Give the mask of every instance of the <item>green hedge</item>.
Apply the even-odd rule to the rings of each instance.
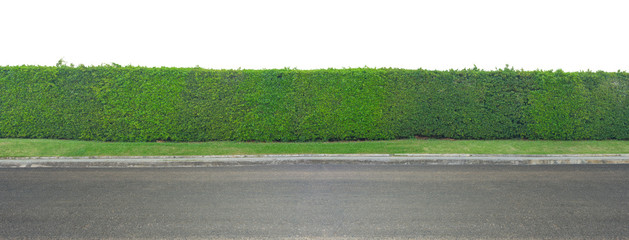
[[[308,70],[283,69],[261,70],[212,70],[197,68],[152,68],[111,65],[91,67],[70,67],[14,66],[0,67],[0,138],[44,138],[116,141],[208,141],[213,140],[280,141],[347,140],[408,138],[414,136],[463,139],[629,139],[629,74],[622,72],[519,71],[507,68],[493,71],[473,69],[443,71],[365,68]]]

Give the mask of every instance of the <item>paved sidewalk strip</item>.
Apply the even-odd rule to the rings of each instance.
[[[511,155],[489,154],[295,154],[293,155],[222,155],[200,156],[101,156],[79,157],[18,157],[0,158],[0,168],[34,168],[43,167],[88,168],[116,168],[139,167],[206,167],[229,166],[264,165],[295,164],[386,164],[441,165],[547,165],[570,164],[629,164],[629,154],[589,154],[567,155]]]

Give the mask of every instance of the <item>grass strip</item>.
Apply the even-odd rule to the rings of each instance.
[[[629,153],[629,141],[617,141],[613,140],[597,141],[540,141],[518,140],[458,140],[426,139],[411,139],[380,141],[320,142],[228,142],[224,141],[191,143],[157,142],[108,142],[42,139],[0,139],[0,157],[31,157],[54,156],[66,157],[77,156],[154,156],[177,155],[247,155],[270,154],[390,154],[398,153],[463,154],[612,154]]]

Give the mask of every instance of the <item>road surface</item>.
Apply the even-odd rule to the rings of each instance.
[[[85,238],[104,239],[124,239],[137,238],[160,239],[184,238],[188,239],[297,238],[343,239],[347,238],[446,239],[463,238],[482,239],[499,238],[528,239],[532,238],[585,239],[629,238],[629,165],[483,166],[357,165],[323,165],[284,165],[196,168],[88,169],[0,169],[0,238],[41,239]]]

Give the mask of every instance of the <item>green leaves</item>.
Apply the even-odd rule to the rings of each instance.
[[[550,139],[629,139],[629,74],[622,72],[613,73],[593,72],[565,73],[561,71],[519,71],[507,68],[494,71],[474,69],[442,71],[366,68],[310,70],[282,69],[260,70],[211,70],[199,68],[151,68],[114,65],[68,67],[62,62],[56,67],[21,66],[17,67],[0,67],[0,137],[80,139],[110,141],[204,141],[219,140],[266,141],[368,140],[402,138],[417,136],[464,139],[504,139],[515,138]]]

